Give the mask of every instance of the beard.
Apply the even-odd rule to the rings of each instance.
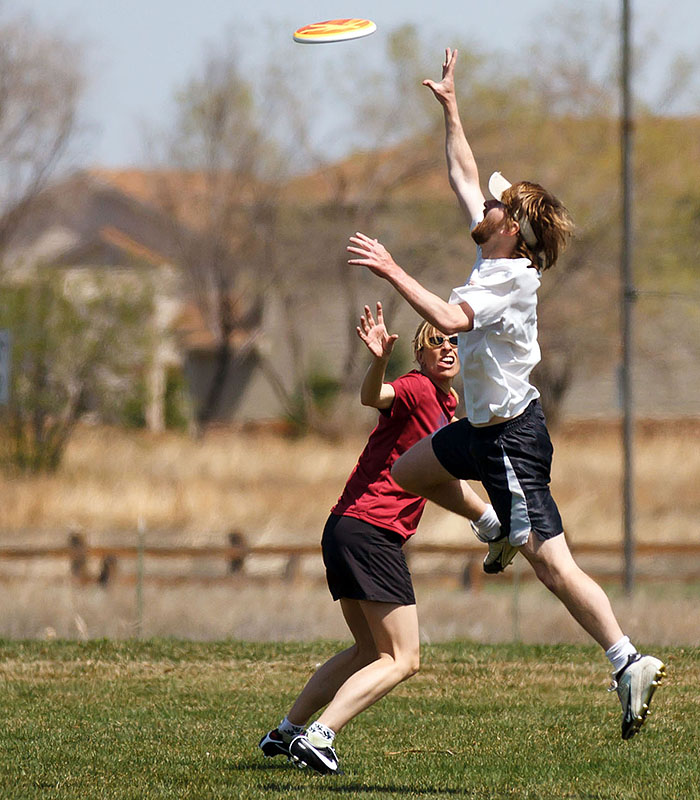
[[[471,232],[471,236],[475,243],[479,246],[483,245],[495,233],[499,230],[503,223],[503,219],[489,219],[487,217],[477,224]]]

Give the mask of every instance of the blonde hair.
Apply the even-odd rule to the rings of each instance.
[[[436,335],[443,335],[440,331],[427,321],[422,321],[416,330],[412,343],[414,359],[419,363],[419,354],[421,350],[427,346],[429,347],[429,339]]]
[[[422,369],[423,366],[419,358],[419,353],[426,347],[431,347],[429,339],[436,335],[445,336],[442,332],[427,321],[422,321],[416,330],[412,343],[414,358]],[[450,387],[449,393],[459,402],[459,396],[453,387]]]
[[[560,254],[565,248],[574,230],[574,225],[567,209],[557,198],[538,184],[525,181],[521,181],[511,186],[502,193],[501,200],[509,216],[520,223],[521,229],[515,251],[516,256],[529,258],[535,266],[541,270],[545,270],[554,266]],[[528,222],[536,241],[533,245],[525,241],[522,230]]]

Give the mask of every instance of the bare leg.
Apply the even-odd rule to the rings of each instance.
[[[398,459],[392,469],[392,476],[404,490],[423,497],[452,512],[474,521],[478,520],[486,509],[486,504],[471,488],[468,483],[457,479],[444,469],[433,452],[431,438],[426,437],[415,444]]]
[[[341,686],[328,706],[317,721],[337,733],[349,721],[389,692],[398,684],[418,672],[420,657],[419,632],[416,605],[407,606],[369,601],[355,601],[360,603],[368,625],[372,633],[379,657],[352,674]]]
[[[351,675],[377,659],[378,653],[372,634],[359,601],[344,598],[339,601],[347,624],[355,640],[351,647],[335,655],[319,668],[309,680],[286,716],[293,724],[303,726],[313,714],[331,702],[338,690]]]
[[[528,542],[522,547],[521,552],[533,567],[538,578],[550,591],[558,597],[576,620],[605,651],[622,638],[623,634],[612,609],[609,599],[603,589],[575,563],[563,534],[540,542],[531,532]]]

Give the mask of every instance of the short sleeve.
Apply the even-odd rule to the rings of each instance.
[[[391,407],[388,411],[391,417],[401,419],[409,417],[420,404],[423,394],[423,383],[418,372],[412,372],[398,378],[391,382],[395,392],[395,397]]]
[[[468,284],[453,290],[449,302],[455,305],[465,301],[474,310],[474,329],[484,328],[499,322],[504,318],[512,299],[512,293],[514,286],[514,277],[510,269],[500,269],[485,276],[480,276],[479,284]]]

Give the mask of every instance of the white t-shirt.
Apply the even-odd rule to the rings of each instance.
[[[453,289],[449,302],[455,305],[465,301],[474,311],[473,330],[459,334],[459,347],[466,417],[474,424],[488,423],[493,416],[512,418],[523,412],[532,400],[539,397],[539,392],[529,381],[530,371],[540,360],[540,350],[537,338],[537,293],[540,283],[540,274],[527,258],[505,259],[484,259],[478,247],[476,262],[467,284]]]

